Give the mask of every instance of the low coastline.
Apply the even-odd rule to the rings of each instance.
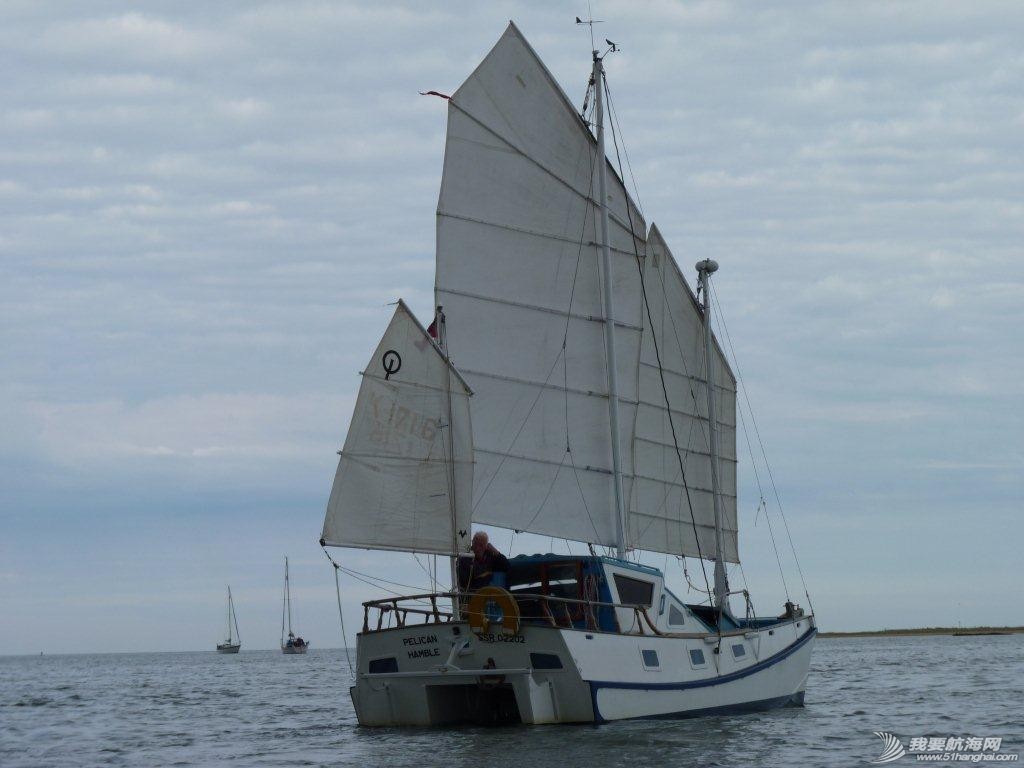
[[[936,627],[888,629],[869,631],[835,632],[818,632],[818,638],[879,637],[938,635],[973,636],[996,635],[1007,635],[1024,633],[1024,626],[1008,627],[982,626],[978,627]]]

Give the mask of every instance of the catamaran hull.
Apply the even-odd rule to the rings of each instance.
[[[599,722],[633,718],[686,717],[743,712],[803,704],[815,628],[811,617],[761,630],[722,636],[638,636],[534,626],[524,627],[517,636],[473,635],[465,623],[415,626],[360,634],[357,644],[358,674],[351,693],[359,723],[368,726],[435,726],[459,723],[566,723]],[[695,666],[690,651],[700,651],[705,664]]]

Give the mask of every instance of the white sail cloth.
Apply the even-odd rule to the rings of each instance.
[[[703,312],[656,226],[651,225],[644,276],[647,298],[653,329],[646,316],[639,370],[639,403],[634,436],[634,492],[627,521],[627,538],[636,548],[710,557],[716,552],[704,356]],[[736,383],[723,354],[716,344],[712,366],[718,435],[720,496],[723,514],[723,560],[738,563],[736,492]],[[685,469],[685,488],[672,432],[672,424]],[[694,520],[690,516],[689,504],[693,504]],[[671,411],[666,405],[666,390]]]
[[[473,521],[612,546],[616,539],[599,243],[596,142],[584,121],[513,24],[449,102],[447,143],[437,218],[436,300],[448,317],[448,352],[474,391],[475,485],[473,495]],[[714,543],[704,535],[714,518],[709,479],[701,477],[708,458],[687,454],[697,488],[691,495],[701,542],[698,549],[687,507],[678,524],[678,469],[664,468],[664,399],[653,391],[646,337],[649,333],[638,265],[646,260],[646,224],[609,164],[608,193],[623,485],[628,501],[627,544],[649,550],[714,557]],[[669,314],[698,329],[701,315],[687,290],[668,290],[655,317]],[[735,465],[723,462],[727,510],[732,509],[725,559],[735,560]],[[706,421],[706,413],[694,412],[670,371],[665,373],[673,409]],[[723,452],[735,459],[735,433],[722,434]],[[701,369],[702,355],[687,362],[691,373]],[[682,354],[693,355],[698,348],[688,338]],[[734,414],[734,401],[722,403],[721,414]],[[707,453],[706,441],[693,446]]]
[[[470,527],[472,484],[472,434],[469,406],[471,391],[401,300],[389,325],[365,371],[332,488],[323,527],[322,542],[327,545],[444,554],[454,554],[464,549]]]
[[[473,416],[476,465],[473,520],[511,528],[610,545],[616,540],[598,236],[596,142],[573,107],[513,24],[450,101],[444,171],[438,208],[436,298],[448,317],[448,352],[474,390]],[[628,196],[611,171],[608,187],[620,394],[621,453],[627,465],[635,407],[641,326],[639,280],[630,229],[630,215],[642,254],[647,227],[635,206],[627,213]]]

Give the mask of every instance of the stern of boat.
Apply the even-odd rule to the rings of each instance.
[[[366,726],[475,724],[488,725],[523,723],[588,722],[594,720],[588,685],[581,679],[557,629],[545,627],[523,627],[515,634],[473,633],[465,621],[398,628],[359,634],[357,641],[357,679],[350,691],[360,725]]]

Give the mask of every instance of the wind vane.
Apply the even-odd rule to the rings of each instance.
[[[588,20],[584,20],[577,16],[575,18],[576,25],[586,25],[590,28],[590,32],[592,48],[596,55],[597,49],[596,42],[594,39],[593,25],[599,23],[604,23],[603,20],[593,20],[592,14],[589,10],[589,3],[588,6]],[[617,43],[606,38],[605,43],[610,47],[605,53],[613,52],[619,52],[621,49]]]
[[[592,48],[596,48],[593,32],[593,25],[597,23],[603,23],[603,20],[594,20],[592,17],[592,11],[588,2],[588,20],[584,21],[578,16],[575,17],[575,23],[578,25],[585,25],[589,26],[592,46]]]

